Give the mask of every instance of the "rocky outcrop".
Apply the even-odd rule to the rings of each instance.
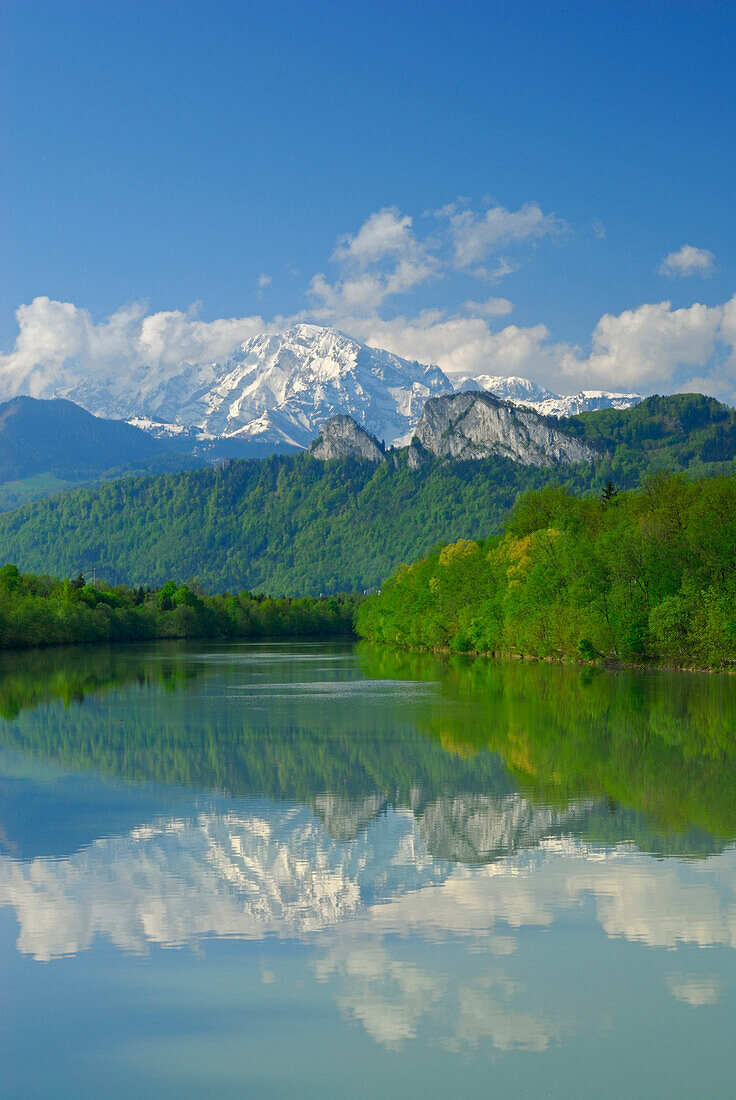
[[[592,448],[574,437],[561,431],[550,421],[529,409],[512,405],[489,394],[477,392],[465,392],[430,399],[426,403],[413,438],[427,451],[439,456],[458,459],[481,459],[493,456],[505,457],[525,465],[548,467],[561,463],[589,462],[599,456]]]
[[[310,452],[313,457],[322,460],[350,458],[356,458],[376,463],[382,462],[385,457],[385,451],[377,439],[358,425],[351,417],[344,415],[336,415],[325,422],[318,437],[310,446]]]

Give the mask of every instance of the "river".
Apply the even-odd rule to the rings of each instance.
[[[209,643],[3,654],[0,664],[0,1083],[4,1097],[481,1097],[684,1097],[729,1095],[736,1075],[736,677],[669,672],[601,671],[527,662],[440,660],[349,645]]]

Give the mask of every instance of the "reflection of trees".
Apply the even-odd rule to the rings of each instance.
[[[485,752],[466,761],[450,754],[416,727],[415,712],[396,691],[382,691],[367,704],[348,689],[359,686],[354,677],[343,681],[344,695],[289,689],[291,681],[305,675],[295,654],[292,665],[265,661],[257,670],[271,680],[284,676],[284,692],[275,698],[259,694],[258,681],[248,692],[242,665],[218,664],[223,680],[213,694],[206,664],[187,658],[187,649],[176,644],[135,649],[71,650],[21,655],[11,667],[4,662],[0,690],[6,721],[0,721],[0,745],[44,758],[65,768],[100,772],[118,778],[176,784],[221,792],[236,797],[262,795],[316,805],[321,796],[339,797],[343,804],[338,816],[324,798],[318,805],[340,835],[353,816],[358,828],[369,818],[349,807],[369,799],[378,811],[386,803],[408,805],[418,809],[447,790],[507,794],[515,788],[497,757]]]
[[[177,644],[136,649],[91,649],[5,655],[0,679],[0,744],[74,770],[223,792],[235,796],[259,795],[311,804],[334,837],[354,835],[389,804],[411,808],[433,853],[441,858],[483,862],[547,835],[571,834],[610,843],[631,839],[647,851],[702,854],[721,846],[712,839],[736,836],[736,738],[731,734],[736,716],[736,682],[727,677],[628,671],[604,674],[544,663],[474,661],[459,657],[444,662],[427,655],[362,649],[359,660],[376,693],[366,695],[356,666],[329,667],[336,691],[308,690],[298,655],[273,658],[264,649],[259,674],[284,687],[271,698],[238,663],[218,662],[216,675]]]
[[[628,670],[606,672],[539,662],[501,662],[453,657],[444,662],[428,656],[363,648],[366,673],[410,679],[418,675],[441,680],[443,699],[456,704],[455,710],[438,708],[431,713],[426,730],[446,748],[468,758],[472,753],[497,752],[522,789],[530,798],[560,805],[582,797],[605,798],[610,804],[645,813],[651,822],[651,837],[637,835],[640,843],[667,851],[668,843],[654,834],[689,830],[696,850],[708,841],[695,835],[698,829],[723,838],[736,836],[736,678],[724,675]],[[605,840],[606,815],[597,815],[596,836]]]
[[[165,644],[123,649],[105,646],[56,648],[52,651],[35,649],[0,653],[0,719],[13,720],[23,711],[58,700],[68,707],[74,703],[81,703],[89,696],[102,693],[114,687],[157,684],[174,691],[180,683],[196,675],[193,668],[174,658],[181,647]]]

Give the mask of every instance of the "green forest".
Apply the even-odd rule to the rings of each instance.
[[[597,497],[576,497],[559,484],[525,494],[514,506],[501,535],[485,540],[464,539],[439,547],[412,565],[402,565],[384,585],[358,608],[357,631],[371,640],[400,646],[562,659],[664,662],[681,666],[728,667],[736,662],[736,477],[692,479],[680,474],[651,476],[641,489],[618,493],[611,484]]]
[[[13,561],[24,571],[68,576],[95,571],[110,584],[163,586],[172,575],[207,591],[262,591],[274,596],[301,596],[376,589],[398,564],[427,554],[435,544],[496,534],[521,493],[556,482],[576,494],[599,494],[609,480],[622,489],[633,488],[652,473],[686,471],[691,477],[735,472],[736,411],[709,398],[692,394],[650,398],[629,410],[602,410],[557,422],[558,428],[588,441],[601,455],[595,463],[547,468],[528,467],[501,457],[475,461],[447,461],[427,455],[420,469],[409,469],[406,450],[393,452],[379,465],[357,460],[318,461],[307,454],[234,461],[197,470],[150,477],[129,477],[61,495],[0,515],[0,561]]]
[[[0,568],[0,649],[80,643],[122,642],[168,638],[342,636],[351,634],[356,600],[349,597],[275,599],[244,592],[219,596],[201,596],[186,585],[168,581],[157,589],[89,582],[79,573],[73,580],[23,574],[11,563]]]

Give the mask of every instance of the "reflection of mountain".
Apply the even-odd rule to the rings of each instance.
[[[587,822],[595,805],[589,802],[571,803],[564,811],[543,805],[536,805],[514,793],[502,799],[493,799],[486,796],[457,796],[440,799],[424,807],[419,819],[419,827],[428,849],[435,857],[462,863],[487,862],[526,847],[534,847],[542,838],[574,832]]]
[[[627,847],[594,848],[573,839],[540,839],[537,846],[484,867],[470,867],[435,858],[426,844],[421,825],[410,812],[388,810],[351,840],[335,840],[306,807],[259,801],[154,820],[123,835],[102,838],[64,860],[0,858],[0,905],[13,907],[19,923],[18,949],[41,959],[87,950],[98,936],[124,950],[141,952],[151,944],[174,946],[194,943],[201,937],[305,937],[348,924],[352,934],[445,936],[502,937],[523,926],[546,926],[587,897],[593,898],[599,923],[608,936],[621,936],[653,946],[671,946],[679,942],[736,947],[736,853],[731,849],[702,863],[658,862]],[[507,941],[493,939],[493,950],[508,951]]]

